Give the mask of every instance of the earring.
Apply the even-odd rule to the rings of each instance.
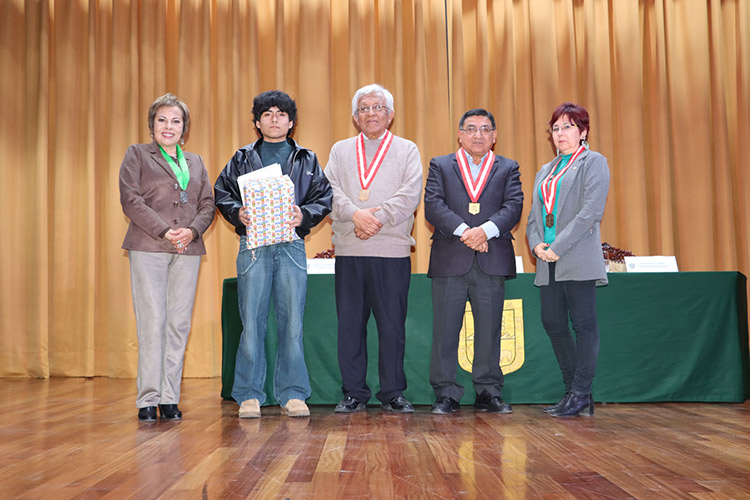
[[[184,138],[181,138],[180,143],[182,145],[184,145]]]
[[[560,151],[558,147],[556,150],[558,156],[560,155]]]
[[[154,136],[152,132],[150,135],[151,140],[153,141],[154,140]]]
[[[585,138],[585,137],[581,139],[581,144],[584,148],[588,150],[589,148],[590,150],[589,145]]]

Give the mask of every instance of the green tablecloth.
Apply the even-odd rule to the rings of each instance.
[[[600,355],[593,389],[596,401],[612,402],[696,401],[701,402],[742,402],[750,396],[750,371],[748,365],[748,337],[746,276],[736,272],[707,272],[703,273],[673,273],[609,274],[610,285],[598,289],[597,301],[601,340]],[[523,274],[506,284],[506,299],[523,299],[525,361],[523,367],[505,376],[504,398],[511,403],[542,403],[557,400],[564,389],[548,337],[541,326],[538,288],[533,286],[533,274]],[[309,275],[305,318],[305,353],[312,389],[309,404],[335,404],[342,396],[337,357],[337,326],[333,275]],[[415,404],[432,404],[433,396],[428,380],[432,327],[432,309],[429,278],[415,273],[411,281],[408,306],[405,366],[408,387],[404,395]],[[234,376],[235,355],[242,329],[238,311],[236,278],[224,280],[222,312],[223,345],[222,376],[222,397],[229,399]],[[268,371],[266,383],[267,404],[273,404],[272,383],[276,346],[275,321],[272,310],[266,344]],[[377,363],[377,331],[372,317],[368,327],[369,366],[367,380],[373,394],[378,390]],[[462,404],[473,403],[472,375],[459,368],[459,381],[466,389]]]

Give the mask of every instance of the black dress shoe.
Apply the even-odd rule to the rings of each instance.
[[[548,414],[554,417],[564,417],[562,418],[575,417],[580,415],[585,416],[594,416],[594,405],[593,396],[590,394],[581,396],[573,394],[571,394],[565,404],[556,410],[548,412]]]
[[[162,419],[171,420],[178,420],[182,419],[182,413],[179,409],[177,404],[167,404],[163,405],[159,405],[160,414]]]
[[[555,404],[554,405],[543,408],[543,411],[548,413],[551,411],[556,411],[565,404],[565,403],[570,396],[570,392],[566,392],[564,396]]]
[[[492,413],[507,414],[512,412],[511,406],[503,401],[501,397],[497,396],[491,396],[486,390],[476,397],[474,405],[474,409],[480,411],[486,411]]]
[[[155,406],[144,407],[139,409],[138,414],[138,419],[142,421],[155,421],[157,414]]]
[[[401,395],[391,398],[388,402],[382,404],[382,409],[386,411],[394,412],[399,413],[413,413],[414,409],[413,405],[406,399]]]
[[[460,410],[460,404],[455,400],[447,396],[440,396],[432,406],[431,411],[432,414],[441,415],[449,414],[454,412]]]
[[[355,397],[351,396],[347,396],[337,404],[334,411],[337,413],[351,413],[363,411],[366,409],[366,404],[360,401]]]

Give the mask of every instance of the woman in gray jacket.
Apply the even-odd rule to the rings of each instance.
[[[569,417],[594,414],[594,404],[591,390],[599,348],[599,333],[596,312],[596,286],[607,285],[607,278],[601,246],[600,223],[604,212],[609,184],[609,170],[605,156],[588,149],[589,115],[583,107],[572,103],[562,103],[553,113],[549,122],[551,139],[558,151],[557,158],[541,167],[535,178],[531,209],[527,223],[527,236],[530,248],[537,259],[535,285],[539,287],[542,323],[549,337],[561,370],[566,393],[558,403],[544,410],[556,417]],[[573,326],[575,337],[569,332],[569,319]]]

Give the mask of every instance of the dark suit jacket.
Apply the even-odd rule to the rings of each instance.
[[[488,240],[489,252],[476,254],[480,268],[486,274],[512,278],[516,276],[515,258],[511,231],[517,224],[521,216],[523,199],[518,163],[497,154],[485,187],[479,199],[480,211],[477,215],[469,214],[468,208],[471,201],[464,185],[459,166],[454,154],[434,157],[430,162],[429,172],[425,188],[425,218],[435,229],[432,238],[432,246],[428,273],[428,277],[443,277],[462,276],[470,271],[476,253],[468,247],[453,233],[462,222],[472,228],[490,220],[498,227],[500,236]]]
[[[131,220],[122,247],[129,250],[155,252],[178,253],[172,244],[160,235],[164,230],[185,227],[192,227],[201,235],[207,230],[214,218],[216,210],[213,195],[213,188],[202,159],[199,155],[183,151],[190,174],[190,180],[187,187],[188,203],[180,202],[180,190],[176,176],[162,155],[157,144],[153,142],[149,144],[134,144],[129,147],[122,162],[119,176],[120,198],[124,213]],[[203,238],[200,237],[190,243],[184,253],[186,255],[202,255],[206,253]]]

